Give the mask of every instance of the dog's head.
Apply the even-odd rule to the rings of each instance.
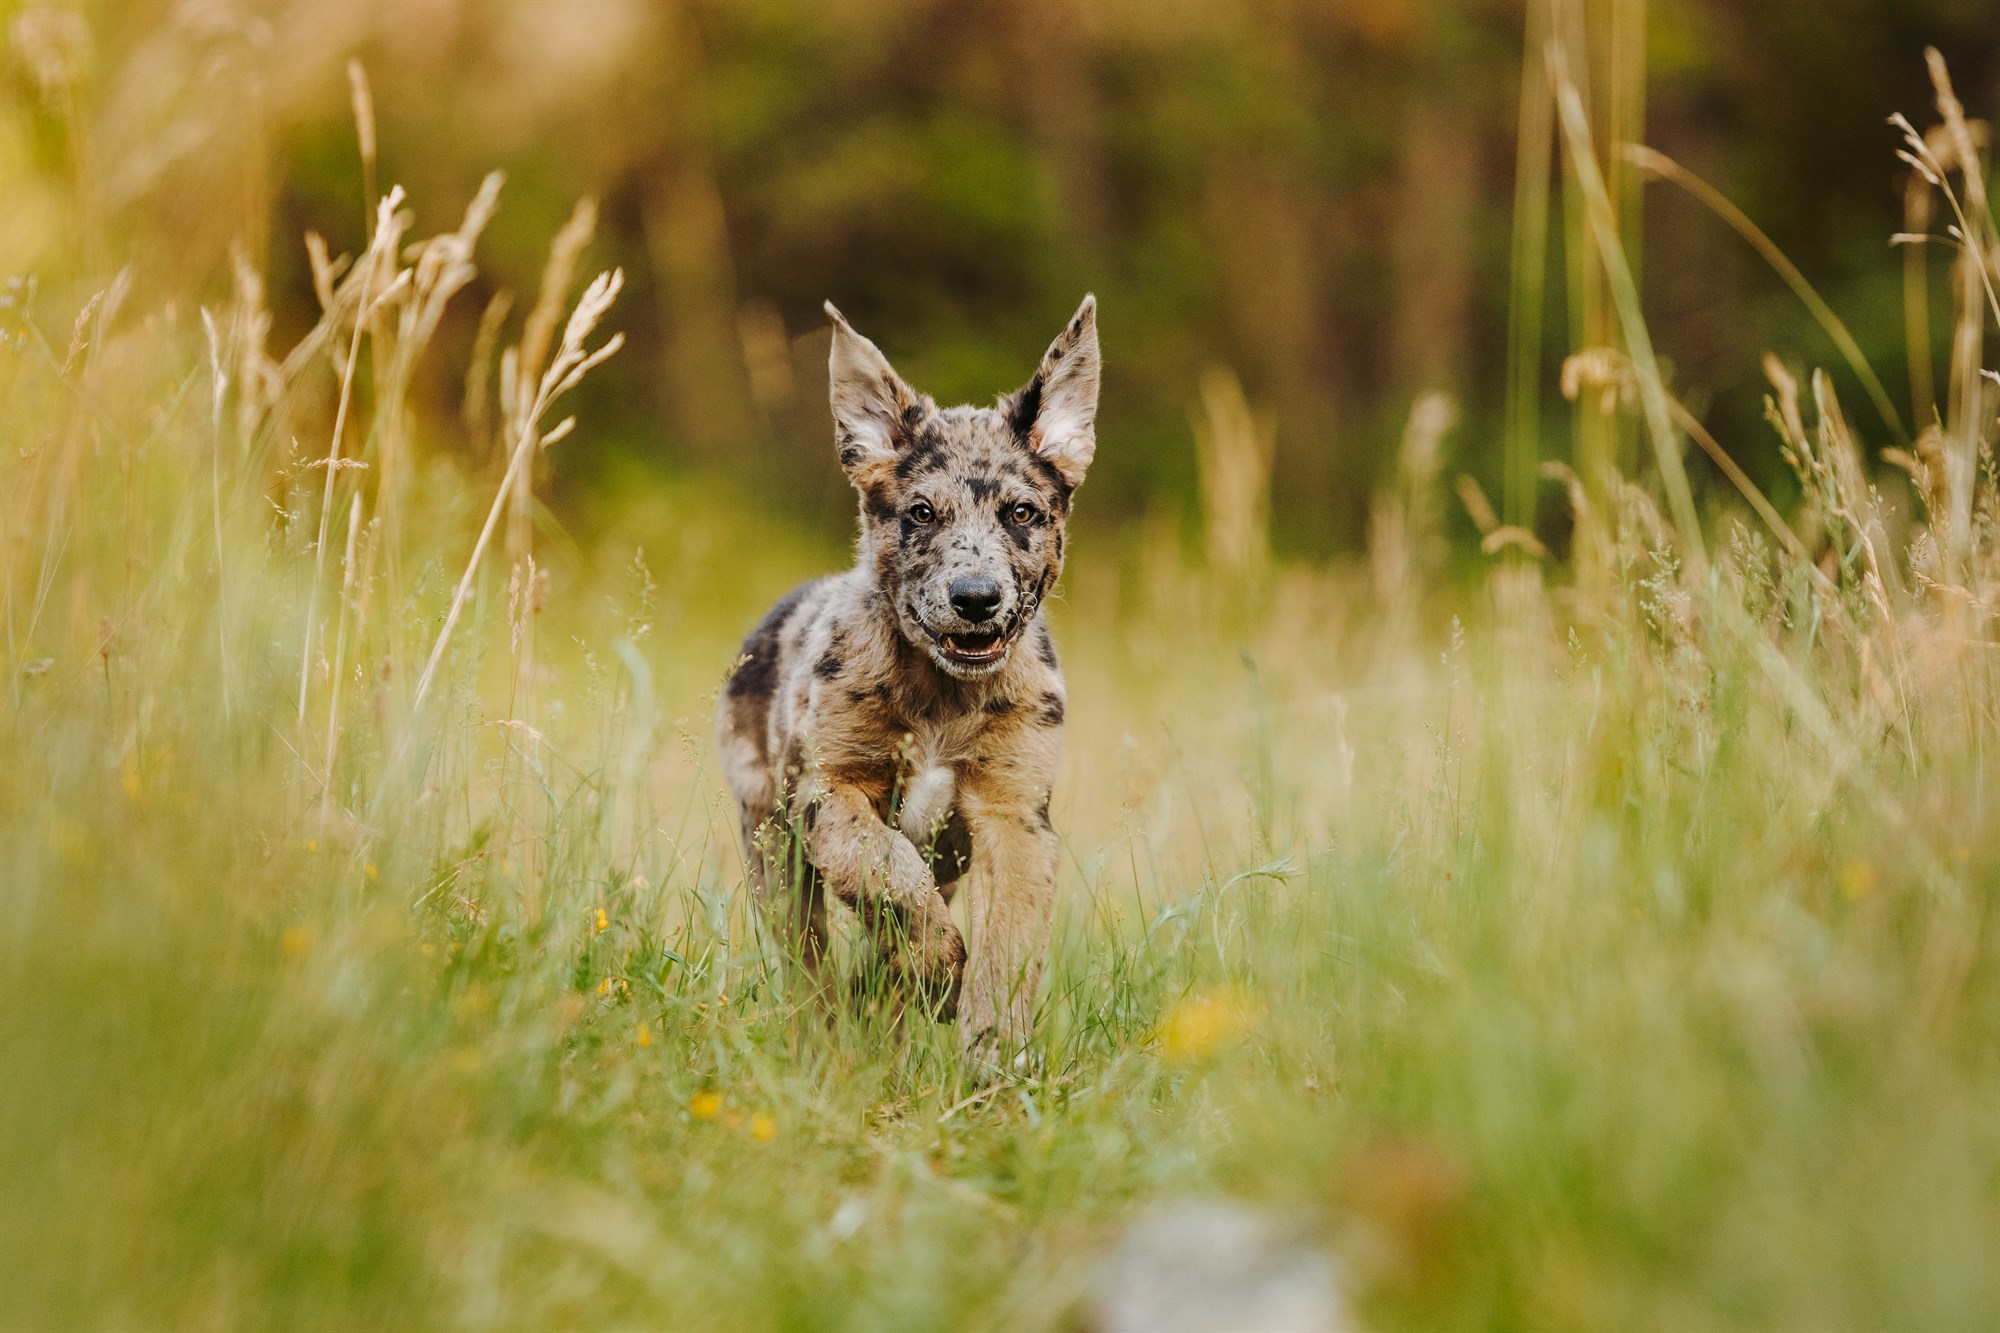
[[[1094,454],[1094,421],[1101,372],[1094,298],[1087,296],[1026,385],[991,408],[941,408],[906,384],[872,342],[855,331],[831,304],[830,394],[841,463],[862,498],[862,551],[893,606],[901,633],[953,677],[975,678],[999,671],[1060,573],[1070,501]]]

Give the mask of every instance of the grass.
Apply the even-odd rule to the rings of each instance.
[[[1439,575],[1437,402],[1413,421],[1401,480],[1379,499],[1368,564],[1334,571],[1270,564],[1237,475],[1223,570],[1093,532],[1087,491],[1057,628],[1072,683],[1069,753],[1054,810],[1067,847],[1057,948],[1038,1028],[1046,1075],[986,1086],[971,1080],[947,1028],[862,1015],[821,1027],[744,906],[732,821],[707,748],[708,711],[739,634],[776,591],[840,558],[778,527],[748,499],[691,483],[644,496],[564,536],[538,520],[532,484],[591,431],[550,421],[553,400],[604,346],[616,279],[578,287],[590,210],[558,240],[540,299],[486,378],[501,445],[483,466],[428,450],[409,387],[492,201],[418,252],[388,202],[366,257],[318,267],[325,316],[298,353],[273,361],[254,275],[203,319],[125,308],[120,286],[54,310],[15,290],[0,365],[8,422],[0,711],[0,1325],[55,1326],[1073,1327],[1094,1257],[1148,1198],[1220,1192],[1296,1214],[1334,1255],[1373,1328],[1964,1328],[2000,1310],[2000,952],[1987,925],[2000,872],[1992,789],[2000,671],[1990,624],[2000,512],[1976,368],[1995,233],[1980,190],[1958,191],[1960,322],[1950,411],[1906,454],[1912,500],[1891,506],[1872,488],[1830,384],[1774,368],[1775,442],[1800,471],[1807,507],[1756,526],[1703,493],[1706,542],[1633,481],[1573,478],[1570,561],[1537,562],[1518,541],[1468,584]],[[1645,408],[1655,448],[1675,449],[1658,373],[1612,347],[1572,366],[1580,410]],[[1257,476],[1261,428],[1244,406],[1208,413],[1203,453]],[[1926,169],[1962,182],[1948,121]],[[1573,149],[1590,142],[1575,98],[1561,101]]]

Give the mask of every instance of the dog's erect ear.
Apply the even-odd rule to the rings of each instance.
[[[1094,423],[1099,391],[1101,360],[1095,317],[1095,296],[1087,295],[1070,323],[1051,345],[1028,385],[1003,401],[1003,409],[1026,446],[1050,463],[1071,490],[1081,483],[1095,452]]]
[[[829,363],[830,401],[841,463],[857,485],[869,485],[884,467],[893,466],[907,439],[909,421],[921,404],[920,397],[903,381],[877,347],[853,329],[829,300],[823,307],[833,323]]]

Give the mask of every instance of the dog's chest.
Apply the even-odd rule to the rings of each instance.
[[[858,688],[842,692],[822,690],[800,719],[807,753],[818,759],[818,766],[853,775],[883,789],[908,789],[918,775],[941,773],[954,778],[989,749],[992,717],[976,709],[942,708],[929,701],[901,697],[894,692]]]
[[[907,720],[895,738],[893,760],[900,780],[908,784],[922,774],[942,772],[953,774],[977,758],[987,727],[987,719],[979,714],[962,717]]]

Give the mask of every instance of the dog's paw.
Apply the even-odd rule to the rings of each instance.
[[[967,958],[967,950],[961,933],[940,896],[934,894],[915,926],[913,948],[931,971],[949,970],[954,976],[962,972]]]
[[[904,966],[927,1011],[940,1022],[955,1019],[967,954],[963,938],[940,898],[935,899],[911,925],[910,937],[904,947]]]

